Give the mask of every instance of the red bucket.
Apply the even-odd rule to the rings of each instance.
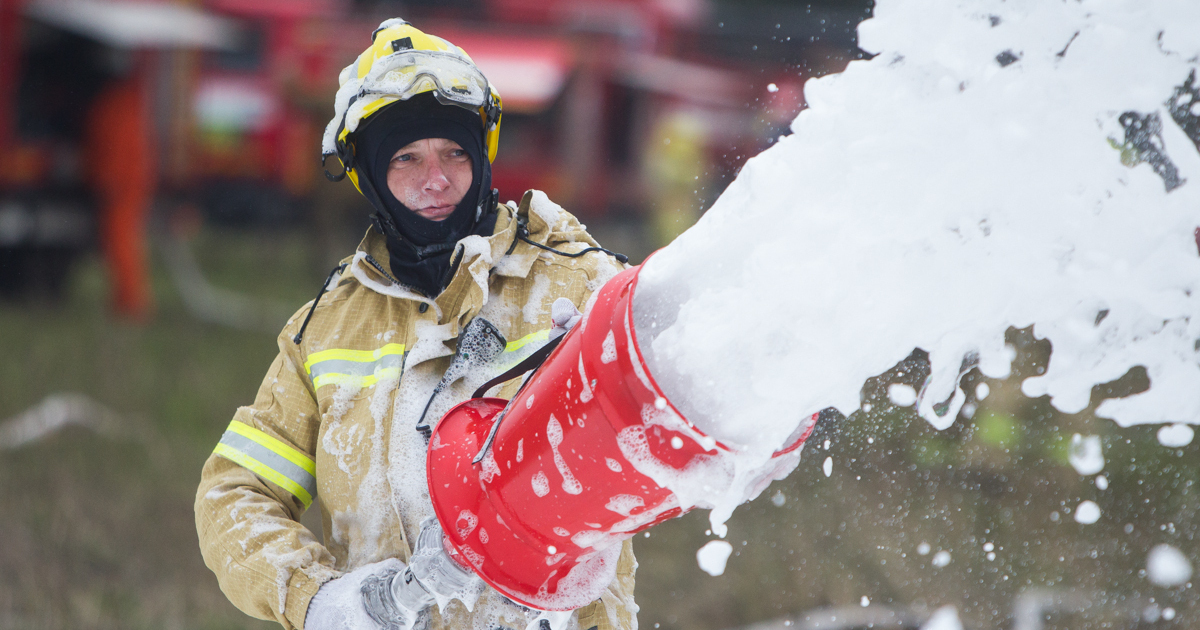
[[[613,579],[621,540],[682,513],[677,495],[647,475],[663,479],[728,448],[690,425],[666,398],[650,374],[638,346],[630,306],[640,266],[623,271],[602,287],[592,308],[581,323],[569,332],[526,387],[511,402],[495,398],[471,399],[451,409],[433,431],[428,452],[428,479],[433,508],[451,545],[486,582],[514,601],[542,610],[573,610],[596,600]],[[795,441],[775,455],[792,452],[804,442],[815,423],[815,415],[798,430]],[[482,461],[473,464],[502,410],[501,421]]]

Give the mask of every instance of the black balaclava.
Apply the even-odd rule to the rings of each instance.
[[[491,194],[491,167],[484,142],[482,123],[479,114],[454,105],[441,105],[430,92],[388,105],[372,115],[357,132],[355,159],[362,191],[377,211],[373,219],[386,238],[392,272],[400,282],[434,298],[444,289],[452,274],[452,258],[456,242],[471,234],[491,236],[495,222],[495,204]],[[392,156],[401,148],[412,142],[429,138],[445,138],[458,143],[471,158],[473,177],[471,186],[452,214],[441,222],[423,218],[408,208],[392,194],[387,185],[387,173]]]

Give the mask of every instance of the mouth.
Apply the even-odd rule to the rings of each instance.
[[[432,206],[420,209],[416,211],[419,216],[428,220],[441,221],[449,217],[455,210],[456,205],[444,205],[440,206]]]

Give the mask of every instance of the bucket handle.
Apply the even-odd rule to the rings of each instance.
[[[567,335],[563,334],[550,341],[513,367],[482,385],[473,393],[472,398],[481,398],[491,388],[496,385],[507,381],[532,370],[536,371]],[[495,419],[485,441],[480,450],[472,460],[472,464],[478,464],[484,457],[491,446],[499,426],[507,411],[507,406]],[[530,379],[526,379],[514,397],[514,399],[518,396]]]
[[[485,363],[492,360],[505,349],[506,339],[492,323],[481,317],[474,317],[459,337],[457,350],[451,364],[433,391],[415,427],[424,437],[428,444],[433,431],[425,419],[434,400],[439,394],[465,374],[471,364]]]
[[[563,339],[562,335],[552,340],[508,370],[483,384],[472,394],[472,398],[481,398],[487,390],[498,384],[502,383],[531,370],[536,370]]]

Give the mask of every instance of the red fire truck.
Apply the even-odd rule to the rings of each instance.
[[[293,223],[320,184],[319,137],[330,114],[338,71],[365,47],[367,34],[393,11],[387,4],[347,0],[208,0],[201,6],[125,0],[0,0],[0,269],[0,291],[59,284],[72,255],[90,242],[96,221],[81,169],[81,136],[88,105],[124,58],[148,81],[158,148],[159,194],[198,202],[210,218],[231,223]],[[714,29],[711,0],[413,0],[404,3],[404,17],[466,49],[504,97],[503,134],[493,176],[504,200],[518,197],[526,188],[541,188],[585,220],[644,217],[655,208],[676,212],[688,205],[697,216],[707,181],[710,193],[732,174],[744,158],[765,146],[802,104],[799,87],[806,75],[829,70],[737,56],[743,45]]]

